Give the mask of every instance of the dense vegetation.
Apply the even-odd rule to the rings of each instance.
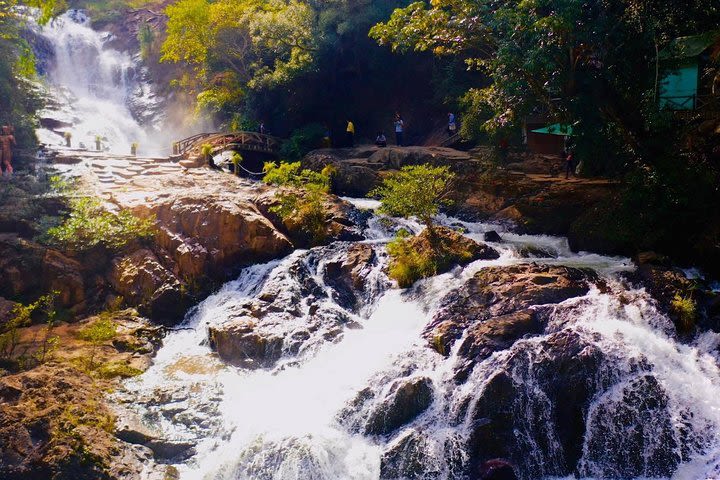
[[[195,92],[200,111],[214,115],[229,128],[255,129],[263,120],[270,132],[287,136],[292,130],[304,128],[294,146],[305,152],[309,145],[316,148],[324,130],[331,129],[338,139],[344,131],[346,119],[355,120],[359,136],[370,138],[379,129],[390,130],[394,111],[410,112],[410,131],[421,132],[434,122],[440,102],[433,92],[433,82],[442,80],[448,74],[439,67],[451,62],[434,62],[430,55],[395,56],[386,49],[380,47],[368,37],[368,32],[374,24],[388,17],[394,8],[405,5],[408,1],[368,0],[355,1],[347,0],[311,1],[303,0],[252,0],[234,1],[180,0],[167,8],[167,34],[162,45],[162,61],[180,64],[182,74],[176,83],[184,90]]]

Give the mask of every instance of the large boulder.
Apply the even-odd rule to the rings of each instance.
[[[31,241],[20,238],[12,234],[1,234],[0,239],[0,295],[11,298],[38,296],[43,293],[58,292],[56,303],[59,307],[81,309],[85,300],[85,282],[80,262],[56,250],[47,248]]]
[[[273,367],[281,357],[297,357],[312,351],[325,342],[340,340],[346,328],[356,328],[353,312],[363,305],[372,303],[373,299],[382,290],[371,289],[348,296],[349,285],[367,285],[367,275],[377,261],[376,254],[365,247],[338,242],[331,245],[297,253],[282,262],[264,282],[262,288],[253,298],[234,306],[229,312],[227,321],[210,327],[210,341],[220,358],[226,362],[247,368]],[[340,306],[328,301],[329,296],[346,300]],[[333,273],[338,275],[328,275],[327,268]]]
[[[411,421],[428,408],[433,400],[433,392],[432,381],[426,377],[415,377],[396,381],[382,399],[377,402],[370,413],[365,425],[365,434],[384,435],[391,433]]]
[[[472,458],[477,462],[495,458],[507,458],[525,474],[525,478],[537,478],[549,475],[566,475],[571,472],[581,457],[586,426],[585,419],[592,400],[602,386],[603,378],[603,352],[574,333],[561,331],[536,345],[528,344],[504,360],[503,365],[474,397],[469,420],[473,426],[469,446]],[[527,455],[532,450],[533,456]]]
[[[290,239],[295,247],[306,248],[320,244],[324,244],[334,241],[354,241],[364,239],[361,230],[365,216],[349,203],[342,200],[332,195],[326,197],[323,205],[325,212],[323,223],[324,231],[320,239],[307,229],[302,218],[295,216],[281,218],[273,209],[281,204],[277,189],[263,188],[254,200],[257,207],[272,223]]]
[[[409,287],[419,278],[447,272],[456,265],[464,265],[476,260],[490,260],[499,258],[499,253],[490,246],[475,241],[449,228],[436,226],[432,229],[426,228],[417,236],[404,240],[406,247],[403,251],[413,252],[409,255],[401,254],[393,256],[390,262],[389,269],[390,275],[397,280],[400,287]]]
[[[441,301],[441,306],[438,312],[426,327],[423,334],[433,348],[443,355],[449,354],[451,346],[469,327],[474,326],[464,348],[467,356],[485,356],[495,348],[499,348],[516,338],[525,334],[538,333],[539,327],[533,313],[527,310],[534,306],[559,303],[571,298],[585,295],[592,284],[599,281],[596,275],[591,271],[561,266],[538,265],[533,263],[501,267],[491,267],[480,270],[461,287],[447,294]],[[500,317],[486,327],[478,324],[494,317]]]
[[[377,254],[373,248],[367,244],[358,243],[350,246],[345,256],[326,263],[323,274],[324,282],[332,287],[332,295],[335,302],[350,310],[356,310],[361,303],[368,287],[368,275],[378,262]]]
[[[141,312],[148,315],[156,321],[176,321],[181,320],[189,300],[185,294],[187,287],[179,281],[177,277],[163,266],[152,251],[148,249],[140,249],[128,254],[118,257],[113,260],[108,279],[114,290],[121,295],[128,304],[137,306]]]

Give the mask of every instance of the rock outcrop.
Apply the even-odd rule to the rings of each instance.
[[[424,336],[435,350],[444,355],[448,354],[453,344],[467,329],[468,335],[462,346],[465,358],[472,359],[489,355],[495,347],[500,348],[526,334],[539,333],[540,327],[535,313],[530,307],[549,304],[556,304],[573,297],[582,296],[588,292],[592,283],[599,280],[592,272],[568,267],[531,264],[523,264],[509,267],[489,267],[478,272],[460,288],[447,294],[441,301],[441,308],[425,329]]]
[[[115,436],[115,416],[105,403],[104,392],[117,385],[114,379],[134,375],[150,365],[150,359],[160,342],[159,330],[129,311],[115,313],[112,319],[117,325],[116,335],[98,346],[78,339],[78,332],[85,324],[60,324],[52,331],[58,338],[56,350],[46,356],[45,362],[25,371],[0,376],[0,477],[7,479],[85,479],[132,480],[154,470],[151,450],[118,440]],[[19,350],[31,355],[40,348],[40,325],[22,332]]]
[[[337,243],[327,247],[318,248],[293,256],[266,281],[262,289],[254,298],[234,308],[230,319],[224,323],[210,328],[211,345],[222,359],[230,363],[247,368],[271,367],[283,356],[289,357],[298,356],[325,342],[339,340],[346,328],[352,328],[356,325],[351,314],[370,302],[380,289],[369,288],[370,273],[378,264],[379,258],[370,245]],[[339,306],[327,300],[329,295],[342,301]],[[350,290],[352,284],[360,288]],[[318,279],[330,279],[327,283]]]
[[[396,170],[408,165],[429,164],[437,166],[450,166],[453,170],[468,168],[474,161],[473,157],[463,152],[449,148],[437,147],[393,147],[380,148],[373,146],[360,146],[356,148],[334,149],[324,149],[311,152],[303,159],[303,167],[318,171],[322,170],[326,165],[336,166],[337,172],[333,179],[333,190],[336,194],[354,197],[364,197],[379,184],[385,171]]]

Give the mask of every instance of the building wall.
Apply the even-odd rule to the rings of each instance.
[[[660,108],[666,108],[672,110],[691,110],[695,108],[695,100],[698,88],[698,64],[696,58],[692,61],[671,69],[667,69],[663,71],[659,87],[659,102]]]

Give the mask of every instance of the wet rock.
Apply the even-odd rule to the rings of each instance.
[[[531,309],[527,309],[500,316],[491,318],[485,321],[476,323],[469,327],[458,351],[459,358],[466,360],[456,368],[462,376],[457,379],[462,379],[467,374],[467,370],[491,355],[495,352],[504,350],[509,348],[519,339],[529,335],[536,335],[542,332],[543,326],[536,312]]]
[[[646,252],[637,256],[635,261],[638,266],[637,270],[625,275],[632,282],[646,287],[648,291],[658,302],[662,310],[668,314],[673,321],[678,332],[687,333],[693,330],[700,317],[697,305],[701,297],[700,292],[696,289],[697,285],[695,281],[688,279],[682,270],[672,267],[667,258],[652,252]]]
[[[441,308],[425,329],[423,335],[434,349],[443,355],[447,355],[452,345],[468,327],[492,318],[527,310],[534,305],[556,304],[571,298],[584,295],[589,291],[591,284],[599,280],[593,272],[569,267],[531,264],[504,267],[489,267],[478,272],[461,287],[447,294],[441,301]],[[526,325],[527,333],[536,331],[537,327],[530,321],[519,321],[527,317],[520,315],[503,320],[503,324]],[[508,326],[510,331],[517,331]]]
[[[502,242],[502,238],[500,236],[496,231],[492,230],[493,231],[485,232],[484,235],[484,240],[488,242],[491,242],[498,243]]]
[[[528,245],[524,245],[518,249],[518,253],[521,257],[526,258],[557,258],[558,256],[557,252],[556,252],[551,249]]]
[[[326,264],[323,276],[325,283],[333,288],[333,300],[342,306],[351,310],[356,309],[366,288],[367,276],[372,268],[377,262],[377,257],[373,248],[366,244],[354,244],[348,249],[347,254],[343,258],[332,261]]]
[[[500,369],[475,396],[471,417],[474,426],[469,445],[471,457],[477,462],[495,458],[505,458],[518,468],[524,478],[537,478],[556,475],[563,476],[573,472],[582,455],[588,411],[597,392],[604,390],[615,381],[612,373],[606,370],[608,364],[602,351],[574,332],[565,331],[552,335],[536,345],[528,344],[504,360],[505,367]]]
[[[430,459],[429,451],[431,446],[423,433],[413,429],[402,434],[390,443],[381,458],[380,473],[380,479],[414,479],[437,478],[441,475],[441,470]]]
[[[602,478],[670,478],[684,459],[680,451],[687,445],[692,444],[691,428],[677,428],[676,421],[680,421],[668,410],[669,398],[655,377],[651,375],[642,375],[626,383],[622,388],[618,387],[618,394],[605,397],[592,411],[588,421],[587,452],[589,458],[599,459],[599,462],[582,462],[580,469],[582,476]]]
[[[235,365],[247,368],[269,367],[282,356],[283,338],[262,333],[256,330],[256,321],[252,319],[240,319],[219,328],[214,327],[210,328],[209,336],[212,347],[223,360]]]
[[[365,427],[365,433],[373,435],[386,435],[411,421],[428,408],[433,400],[433,392],[432,381],[426,377],[416,377],[418,378],[402,379],[397,381],[383,399],[378,402],[370,414]]]

